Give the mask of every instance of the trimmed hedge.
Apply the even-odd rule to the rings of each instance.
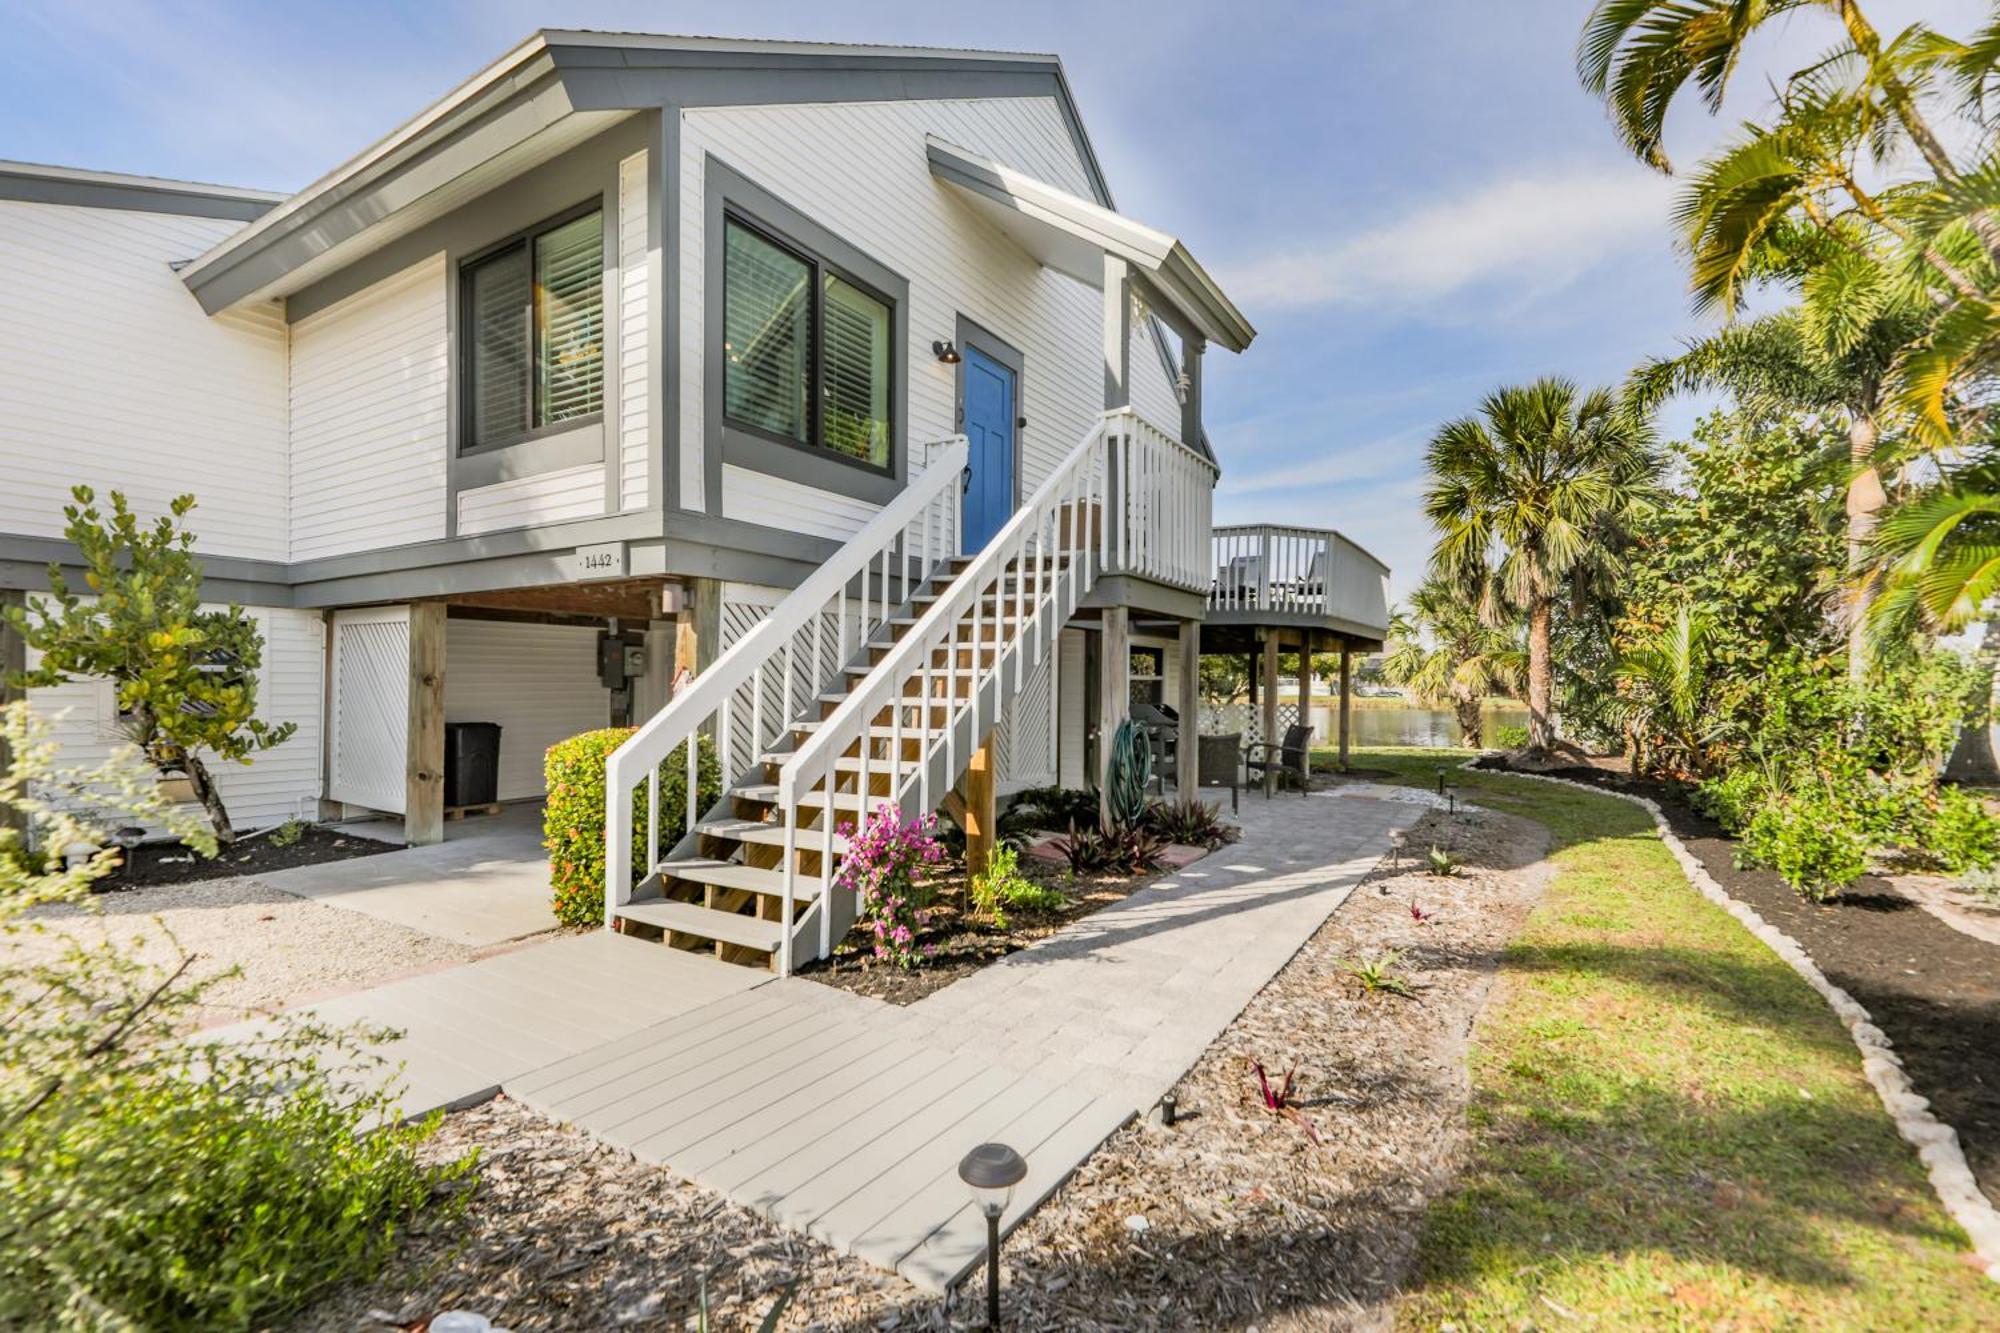
[[[550,856],[553,913],[562,924],[584,926],[604,924],[606,758],[633,733],[633,728],[607,728],[583,733],[553,745],[546,752],[545,846]],[[664,852],[678,842],[685,824],[686,743],[672,751],[660,768],[660,850]],[[712,805],[722,795],[719,762],[711,739],[697,737],[697,815]],[[632,862],[635,880],[649,861],[644,846],[647,824],[645,787],[634,791]]]

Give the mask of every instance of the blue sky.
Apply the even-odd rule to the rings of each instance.
[[[1210,356],[1209,427],[1225,463],[1217,519],[1335,525],[1392,563],[1399,596],[1420,574],[1430,541],[1419,507],[1423,442],[1495,385],[1552,373],[1607,382],[1694,330],[1666,223],[1673,186],[1628,159],[1572,73],[1571,52],[1588,0],[1323,0],[1319,3],[1124,3],[1024,0],[1002,5],[781,0],[653,4],[462,0],[458,3],[134,3],[130,0],[0,0],[10,42],[0,49],[0,157],[285,189],[299,187],[390,129],[539,26],[1009,48],[1060,53],[1121,209],[1182,236],[1246,309],[1261,335],[1244,357]],[[1830,42],[1824,18],[1795,17],[1748,69],[1740,114],[1751,114],[1760,70],[1787,70]],[[1884,29],[1920,18],[1959,33],[1982,7],[1973,0],[1873,0],[1866,8]],[[1728,128],[1682,107],[1668,147],[1688,163]],[[1668,428],[1684,429],[1693,408],[1670,410]]]

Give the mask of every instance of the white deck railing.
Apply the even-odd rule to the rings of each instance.
[[[1221,527],[1213,529],[1213,581],[1209,589],[1210,612],[1274,612],[1345,620],[1357,626],[1387,631],[1387,566],[1336,531],[1263,524]]]
[[[1110,563],[1113,570],[1192,591],[1206,591],[1210,583],[1207,535],[1210,531],[1213,491],[1219,470],[1213,462],[1132,411],[1107,414],[1105,427],[1116,478],[1114,493],[1122,517]]]
[[[937,445],[923,473],[813,574],[612,753],[607,762],[606,922],[631,898],[634,885],[631,860],[634,794],[645,788],[647,876],[664,860],[659,791],[661,766],[694,735],[713,736],[725,790],[790,728],[793,720],[939,564],[958,555],[962,478],[969,451],[964,436]],[[687,744],[683,824],[673,841],[691,833],[702,814],[697,805],[699,744]]]
[[[982,739],[998,722],[1029,671],[1052,652],[1056,634],[1121,544],[1123,524],[1107,523],[1113,450],[1130,443],[1130,414],[1108,415],[1091,430],[877,666],[785,762],[779,776],[779,814],[788,826],[782,970],[789,971],[794,944],[790,884],[796,873],[800,801],[821,785],[833,791],[850,746],[859,750],[856,786],[864,819],[869,806],[884,799],[911,813],[934,809]],[[820,956],[831,951],[836,886],[828,876],[817,915]],[[830,809],[819,827],[801,836],[818,840],[822,866],[833,865],[834,820]],[[878,740],[888,741],[885,754],[873,753]]]

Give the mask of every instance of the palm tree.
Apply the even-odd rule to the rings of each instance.
[[[1670,623],[1644,636],[1625,650],[1616,671],[1624,695],[1623,714],[1632,742],[1634,771],[1648,772],[1663,756],[1688,771],[1700,772],[1707,737],[1701,725],[1708,683],[1713,621],[1684,602]]]
[[[1732,324],[1707,337],[1689,341],[1679,356],[1649,360],[1636,371],[1627,392],[1647,409],[1673,393],[1719,388],[1731,392],[1743,406],[1758,411],[1794,408],[1830,415],[1843,423],[1848,440],[1847,537],[1851,591],[1849,617],[1849,674],[1859,679],[1869,657],[1868,613],[1881,581],[1873,571],[1873,531],[1890,494],[1883,477],[1882,446],[1907,420],[1891,385],[1905,351],[1924,335],[1932,305],[1922,286],[1906,281],[1883,255],[1869,252],[1857,236],[1854,247],[1832,255],[1821,237],[1795,230],[1768,238],[1756,263],[1764,273],[1795,286],[1802,298],[1794,308]]]
[[[1425,707],[1451,707],[1460,725],[1463,744],[1476,748],[1483,744],[1482,701],[1495,694],[1518,698],[1525,676],[1526,656],[1519,624],[1491,625],[1480,616],[1476,598],[1466,597],[1461,590],[1434,578],[1425,580],[1411,595],[1406,609],[1391,616],[1388,651],[1382,662],[1383,679],[1410,692]]]
[[[1551,627],[1556,596],[1584,580],[1600,581],[1615,574],[1615,547],[1627,521],[1651,502],[1660,465],[1649,419],[1612,389],[1600,388],[1584,393],[1568,379],[1553,377],[1498,390],[1483,401],[1481,415],[1446,423],[1428,446],[1426,460],[1431,479],[1424,507],[1439,536],[1432,558],[1432,575],[1463,588],[1480,587],[1488,622],[1498,619],[1501,603],[1525,612],[1527,622],[1527,685],[1531,748],[1544,751],[1553,745]]]

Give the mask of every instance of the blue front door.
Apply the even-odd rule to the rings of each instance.
[[[1015,497],[1015,469],[1016,377],[1012,369],[969,345],[963,351],[964,401],[963,431],[968,440],[970,477],[963,498],[961,546],[968,553],[981,549],[1005,524],[1013,512]]]

